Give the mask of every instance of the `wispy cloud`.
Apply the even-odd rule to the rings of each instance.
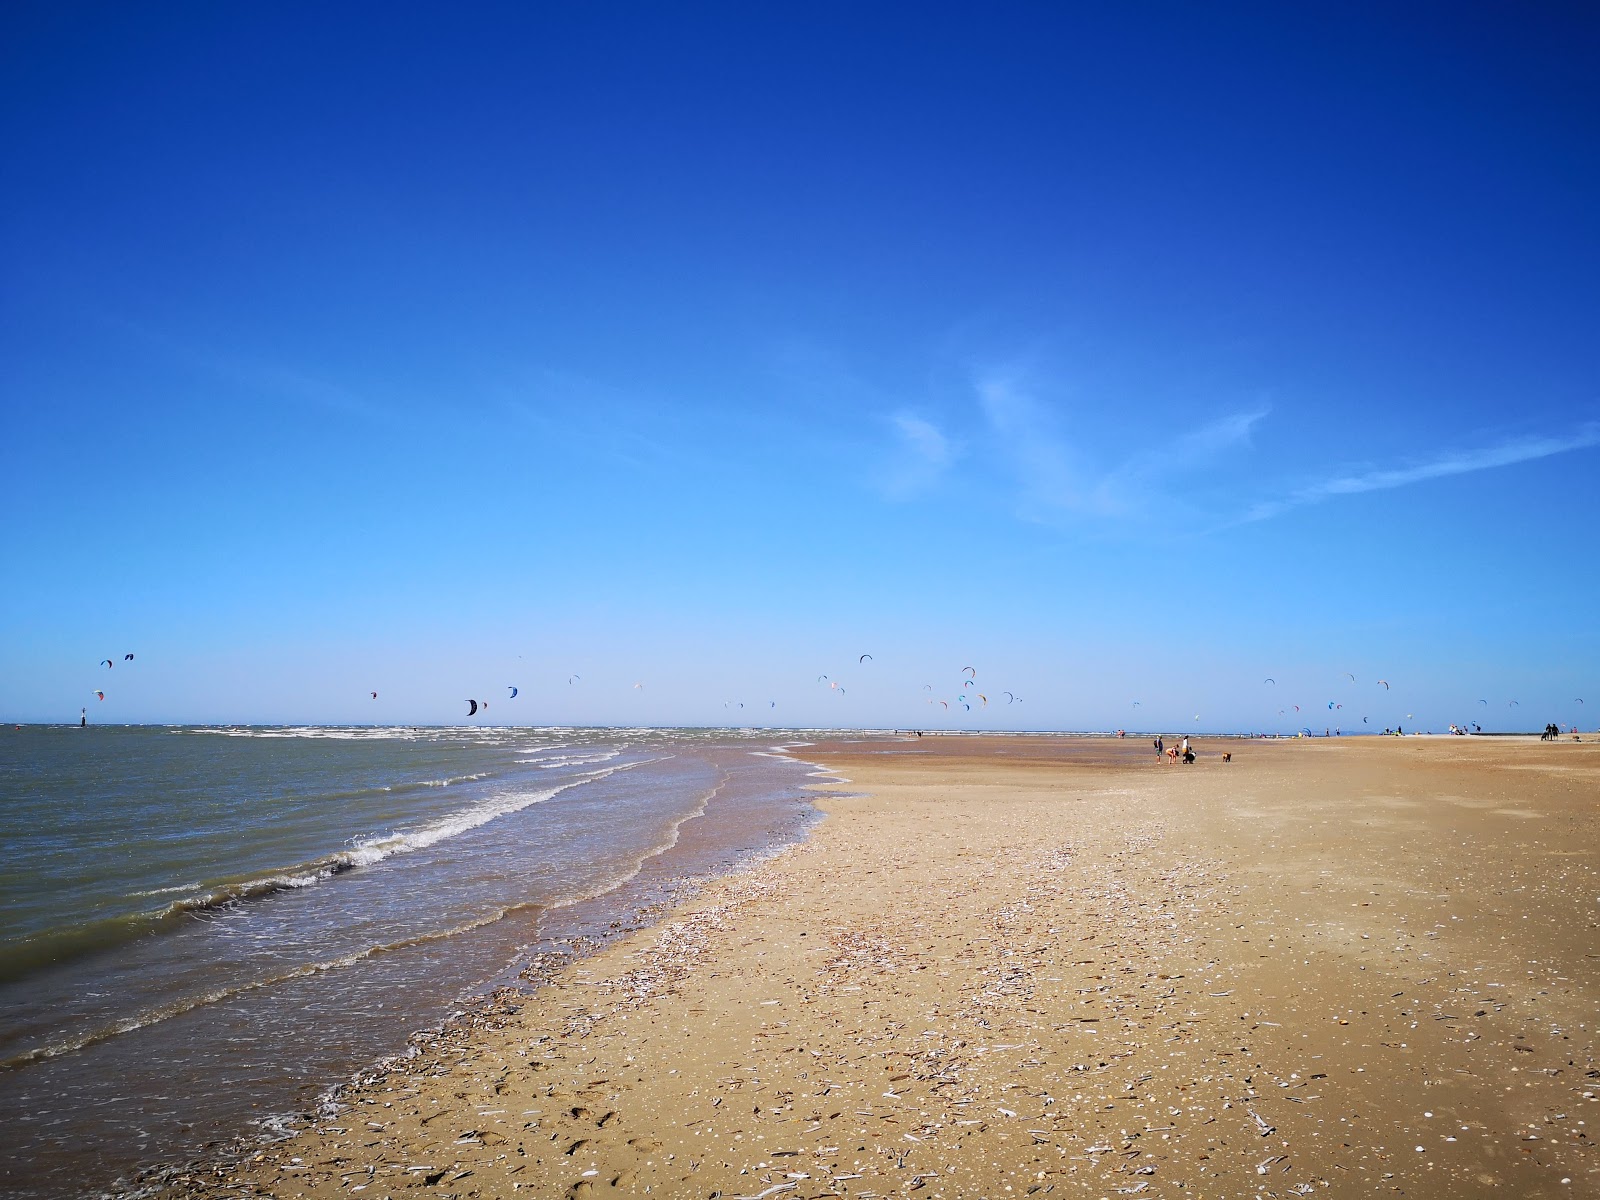
[[[883,489],[890,498],[906,499],[926,491],[939,483],[949,467],[960,455],[961,447],[939,426],[927,418],[902,409],[888,418],[895,435],[897,453],[893,454],[887,474],[883,480]]]
[[[1258,503],[1241,519],[1246,522],[1265,520],[1297,507],[1316,504],[1338,497],[1402,487],[1431,480],[1513,465],[1600,445],[1600,422],[1589,422],[1566,436],[1519,437],[1491,446],[1450,452],[1434,458],[1397,467],[1350,470],[1304,486],[1283,497]]]
[[[1080,454],[1065,435],[1054,412],[1037,400],[1032,392],[1007,376],[994,375],[977,383],[977,399],[993,440],[1014,470],[1027,508],[1034,517],[1051,510],[1084,511],[1094,507],[1093,479]]]
[[[1264,406],[1212,415],[1174,430],[1161,429],[1154,437],[1139,437],[1137,448],[1112,459],[1067,433],[1066,414],[1038,400],[1030,390],[1009,376],[994,375],[976,384],[979,405],[993,440],[1014,471],[1023,496],[1026,515],[1035,520],[1050,520],[1065,516],[1128,520],[1158,512],[1168,515],[1191,507],[1181,499],[1182,481],[1215,468],[1220,460],[1248,446],[1255,428],[1270,410]]]

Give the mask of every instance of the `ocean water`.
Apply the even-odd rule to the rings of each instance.
[[[118,1191],[143,1168],[209,1154],[240,1136],[263,1135],[366,1065],[405,1049],[408,1033],[437,1025],[470,996],[515,983],[527,960],[591,942],[692,879],[727,870],[799,838],[815,816],[800,734],[783,741],[769,731],[208,727],[30,727],[0,731],[0,1122],[0,1187],[7,1195],[49,1197]]]

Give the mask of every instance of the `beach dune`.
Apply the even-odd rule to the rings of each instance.
[[[745,874],[708,882],[692,902],[570,967],[532,995],[500,997],[345,1094],[342,1110],[241,1161],[192,1168],[170,1181],[179,1194],[786,1197],[985,1196],[1600,1195],[1593,1120],[1600,1122],[1600,746],[1519,739],[1361,739],[1270,743],[1202,741],[1194,767],[1160,765],[1147,744],[1045,736],[830,743],[799,750],[849,781],[819,800],[828,815],[808,840]]]

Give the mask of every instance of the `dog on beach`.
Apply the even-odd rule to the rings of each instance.
[[[1225,763],[1231,763],[1231,751],[1225,751],[1222,755],[1222,761]]]

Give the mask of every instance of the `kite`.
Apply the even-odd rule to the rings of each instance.
[[[1387,690],[1391,690],[1389,682],[1385,680],[1381,680],[1377,681]]]
[[[933,689],[931,684],[923,684],[923,690],[931,692]]]
[[[477,714],[478,710],[478,702],[475,700],[469,699],[465,701],[469,706],[469,710],[468,717],[473,716]]]
[[[575,674],[570,676],[568,681],[569,685],[573,684],[581,679],[581,676]]]
[[[1294,705],[1292,706],[1297,713],[1301,711],[1300,706],[1298,705]]]
[[[1348,678],[1353,682],[1356,682],[1355,677],[1353,674],[1346,672]]]
[[[828,678],[825,674],[818,676],[818,682],[824,682],[828,680]]]
[[[1007,697],[1007,703],[1009,704],[1014,702],[1016,698],[1013,693],[1008,691],[1004,693]]]
[[[1575,698],[1575,702],[1582,704],[1585,702],[1582,698]]]
[[[983,706],[987,706],[988,701],[986,695],[978,694],[978,698],[983,702]]]
[[[105,697],[105,693],[101,690],[96,690],[92,693],[101,701],[104,701]]]
[[[970,679],[963,682],[963,687],[975,687],[975,682]]]
[[[109,658],[105,660],[101,660],[101,665],[103,665],[110,669],[114,666],[113,662]]]
[[[1275,687],[1275,679],[1269,677],[1263,680],[1263,684],[1273,684]]]
[[[124,661],[133,661],[135,656],[132,652],[124,655]]]
[[[1488,702],[1486,699],[1479,699],[1479,703],[1487,706]]]
[[[378,698],[378,694],[375,690],[370,693],[371,698],[374,700]]]
[[[515,698],[518,694],[518,688],[507,684],[510,694],[509,698]]]
[[[970,673],[975,679],[975,668],[971,666],[967,666],[962,669],[962,673]]]
[[[642,680],[641,682],[636,682],[632,685],[634,690],[642,690],[643,686]]]
[[[948,702],[941,700],[937,702],[945,709],[948,710],[949,706]]]
[[[873,659],[872,654],[862,654],[858,660],[858,664]]]
[[[1132,702],[1132,707],[1141,707],[1142,702],[1137,701]]]
[[[769,707],[771,708],[775,708],[776,704],[775,700],[770,702]]]
[[[1508,707],[1513,706],[1520,706],[1518,701],[1512,700],[1508,703]]]

